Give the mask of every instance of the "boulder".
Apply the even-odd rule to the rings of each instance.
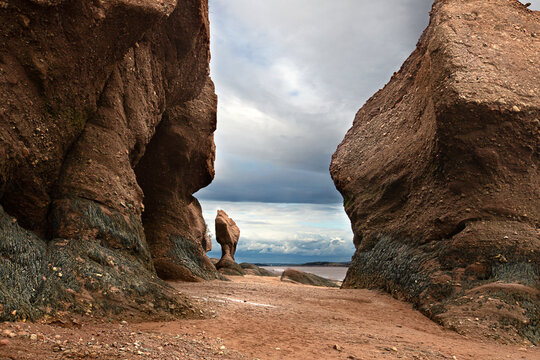
[[[339,287],[338,282],[336,281],[327,279],[314,274],[308,273],[293,269],[287,269],[282,273],[280,281],[282,281],[314,286],[327,287]]]
[[[501,337],[506,341],[522,341],[522,337],[534,343],[539,343],[540,305],[540,235],[537,230],[540,219],[539,133],[540,129],[540,68],[536,65],[540,54],[540,14],[529,10],[517,1],[435,0],[429,25],[422,35],[415,50],[382,90],[378,92],[358,111],[353,124],[333,156],[330,171],[336,186],[343,196],[345,209],[352,223],[356,251],[343,285],[347,288],[380,288],[413,303],[428,316],[449,328],[483,337]],[[506,329],[502,334],[496,330],[501,327]]]
[[[222,210],[218,210],[215,220],[216,241],[221,245],[222,251],[222,257],[215,266],[221,272],[227,275],[243,275],[244,273],[241,267],[234,261],[234,256],[240,235],[240,230],[234,221]]]

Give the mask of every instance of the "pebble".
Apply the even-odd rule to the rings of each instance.
[[[30,338],[32,341],[37,341],[38,338],[36,334],[32,334],[31,333]]]
[[[333,347],[333,349],[337,350],[338,351],[342,351],[342,348],[337,344],[336,343]]]
[[[6,339],[2,339],[1,341],[0,339],[0,347],[9,345],[10,343],[10,341]]]

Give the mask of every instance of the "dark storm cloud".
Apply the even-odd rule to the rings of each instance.
[[[203,198],[294,202],[334,202],[340,199],[332,184],[328,171],[331,155],[352,123],[354,115],[367,99],[386,83],[412,51],[422,31],[427,25],[432,0],[392,0],[378,1],[356,0],[280,0],[264,1],[242,0],[210,0],[212,43],[212,57],[211,70],[219,97],[216,175],[214,183],[200,193]],[[536,0],[530,8],[537,9],[540,1]]]
[[[204,199],[276,202],[336,203],[341,200],[333,185],[328,172],[331,155],[351,124],[356,111],[376,90],[383,86],[412,50],[428,19],[430,0],[389,0],[382,2],[350,0],[284,0],[262,1],[240,0],[210,0],[212,32],[212,58],[211,69],[219,97],[216,172],[214,183],[197,195]]]

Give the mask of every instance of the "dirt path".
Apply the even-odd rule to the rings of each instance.
[[[484,359],[540,359],[540,351],[536,348],[521,346],[508,346],[469,339],[440,327],[405,303],[400,302],[385,294],[367,290],[345,290],[314,287],[283,283],[277,278],[245,277],[233,277],[233,282],[216,281],[207,283],[175,284],[178,288],[205,303],[217,313],[217,317],[202,321],[175,322],[163,324],[148,323],[137,325],[138,329],[145,331],[149,330],[172,334],[180,332],[212,339],[220,337],[226,347],[259,359]]]
[[[165,359],[170,360],[199,359],[301,359],[459,359],[489,360],[508,359],[540,359],[540,351],[535,347],[481,342],[441,328],[406,304],[398,301],[383,293],[365,290],[346,290],[313,287],[280,282],[279,278],[245,277],[233,277],[232,282],[177,283],[172,285],[192,296],[207,309],[201,316],[206,319],[139,323],[98,321],[44,324],[16,323],[0,323],[0,359]]]

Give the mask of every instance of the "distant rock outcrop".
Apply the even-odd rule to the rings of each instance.
[[[352,222],[356,251],[343,286],[383,288],[397,297],[413,302],[427,315],[449,328],[486,337],[497,336],[489,330],[505,326],[506,340],[517,341],[521,336],[535,343],[540,342],[540,233],[540,176],[539,172],[540,106],[540,13],[530,11],[516,0],[436,0],[432,10],[430,23],[418,42],[417,48],[385,87],[374,95],[358,112],[353,124],[332,158],[331,173],[337,188],[343,195],[345,209]]]
[[[218,210],[215,220],[216,241],[221,245],[222,250],[222,254],[221,258],[215,266],[221,272],[226,275],[243,275],[244,273],[242,269],[235,261],[234,256],[240,235],[240,230],[234,221],[222,210]]]
[[[191,195],[212,180],[213,170],[216,99],[209,75],[209,34],[207,0],[154,0],[92,2],[80,0],[63,1],[11,0],[0,3],[0,181],[0,319],[34,318],[58,310],[113,314],[125,310],[148,314],[189,313],[189,304],[155,276],[177,279],[213,278],[217,272],[205,254],[208,242],[199,204]]]
[[[293,269],[286,269],[281,276],[281,281],[291,282],[300,284],[316,286],[329,287],[339,287],[338,282],[324,278],[314,274],[308,273]]]
[[[240,264],[239,264],[246,276],[247,275],[263,276],[270,277],[276,277],[280,275],[271,271],[258,266],[250,263],[242,263]]]

